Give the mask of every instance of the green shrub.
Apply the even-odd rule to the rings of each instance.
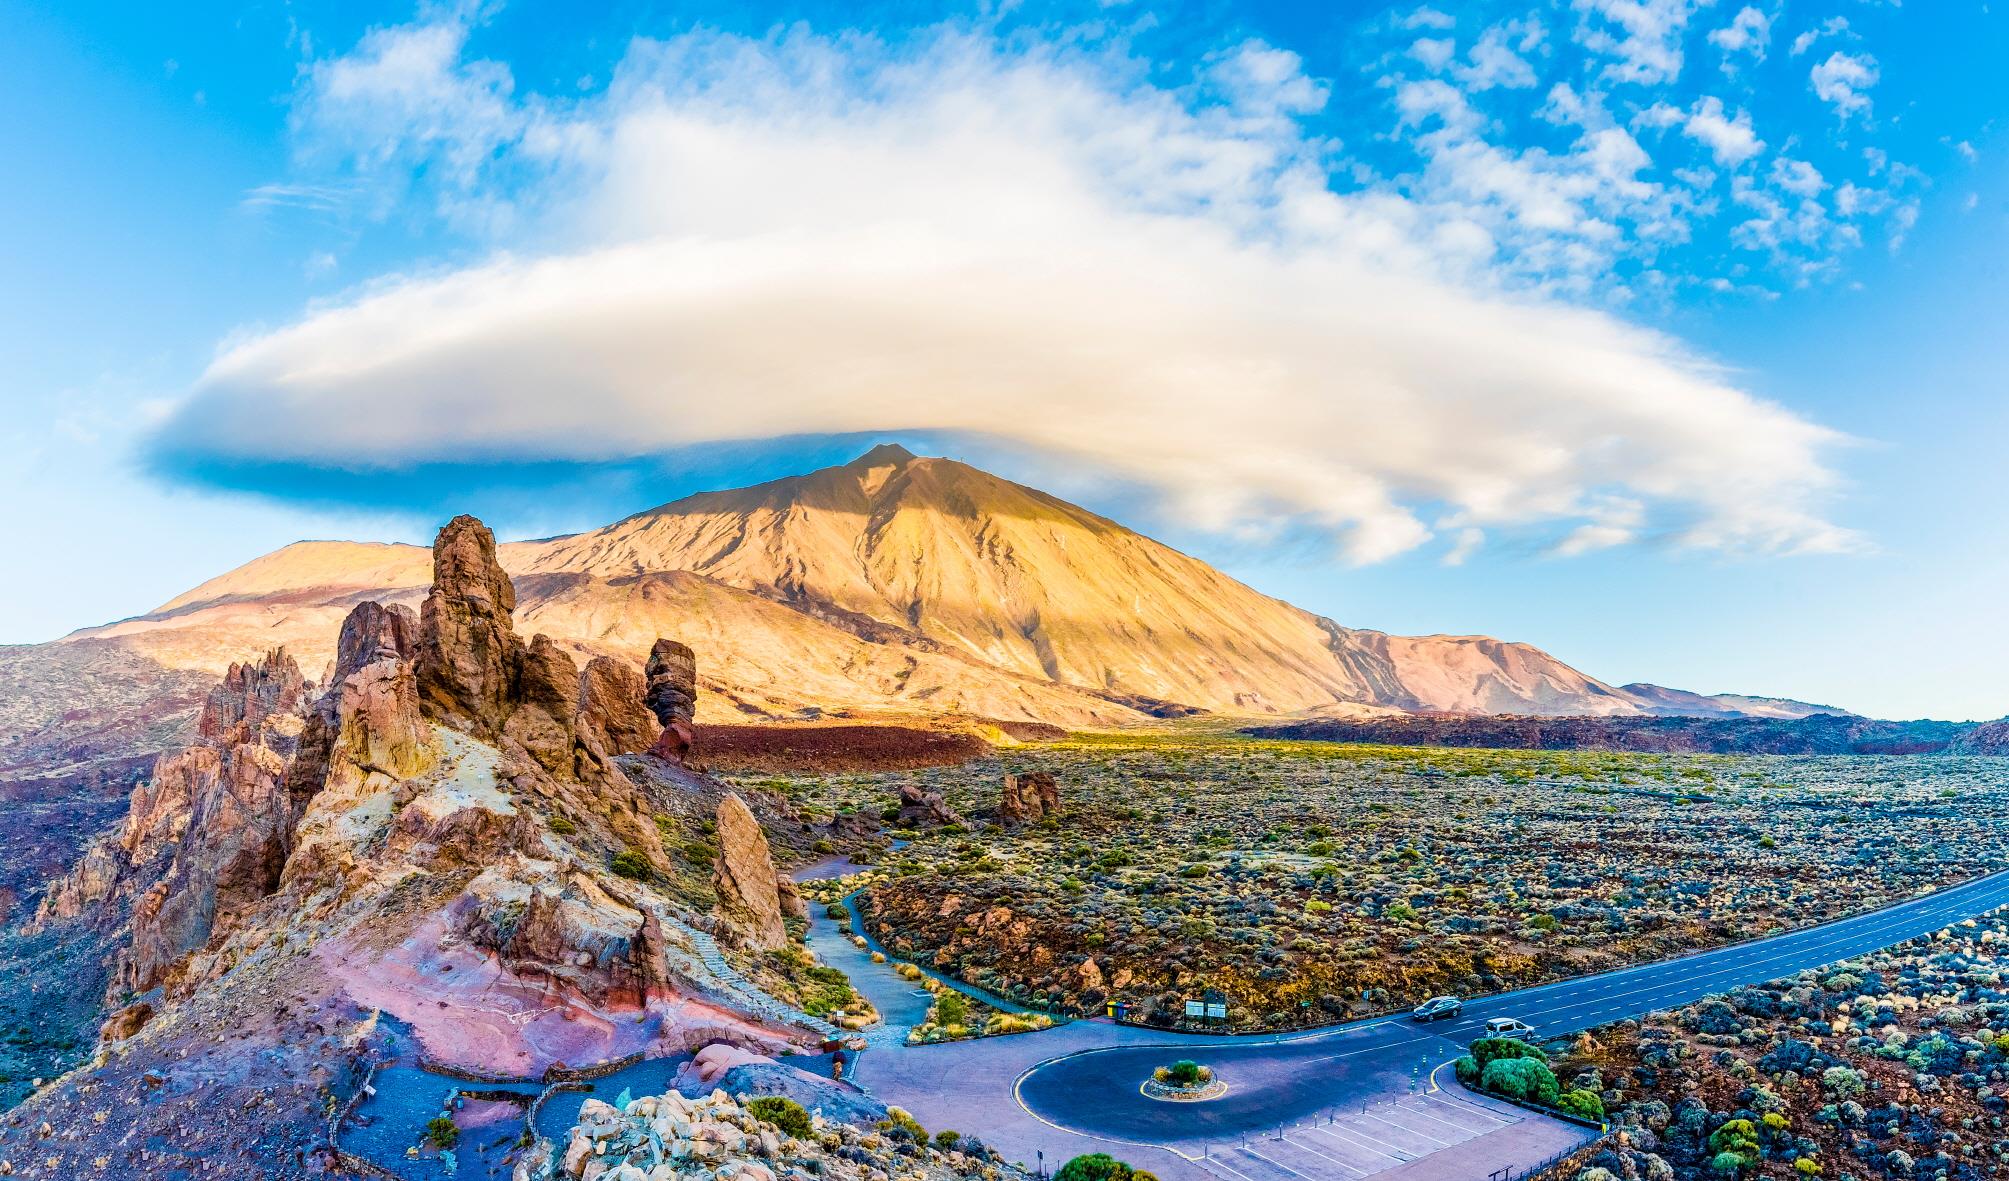
[[[641,852],[630,849],[614,854],[609,867],[618,876],[633,880],[647,880],[652,872],[647,857]]]
[[[953,1130],[943,1130],[937,1132],[934,1137],[935,1145],[940,1149],[947,1151],[953,1151],[961,1141],[961,1134]]]
[[[1479,1084],[1481,1068],[1475,1058],[1470,1055],[1464,1055],[1455,1060],[1453,1064],[1454,1074],[1460,1083],[1470,1088],[1477,1088]]]
[[[450,1115],[441,1114],[432,1118],[427,1124],[425,1130],[425,1139],[437,1148],[450,1149],[457,1143],[460,1131]]]
[[[1761,1148],[1756,1127],[1751,1120],[1733,1118],[1711,1133],[1708,1142],[1709,1149],[1716,1154],[1711,1165],[1721,1171],[1734,1172],[1754,1165],[1761,1159]],[[1734,1166],[1727,1170],[1722,1167],[1725,1157],[1732,1158]]]
[[[841,923],[850,920],[850,911],[841,903],[831,903],[825,907],[825,914],[827,918]]]
[[[1545,1106],[1554,1106],[1558,1099],[1558,1084],[1553,1073],[1546,1064],[1532,1058],[1499,1058],[1488,1063],[1481,1071],[1482,1088],[1513,1099]]]
[[[1483,1038],[1471,1043],[1470,1052],[1481,1069],[1493,1061],[1499,1059],[1530,1058],[1544,1063],[1548,1062],[1548,1055],[1538,1047],[1514,1038]]]
[[[953,990],[945,989],[936,999],[934,1007],[936,1023],[943,1026],[961,1026],[967,1023],[969,1014],[967,1001],[962,994]]]
[[[561,835],[575,835],[578,831],[577,825],[568,818],[562,815],[552,815],[548,821],[548,826],[552,832]]]
[[[1548,914],[1537,914],[1529,917],[1524,924],[1531,929],[1546,931],[1556,930],[1559,921],[1552,915]]]
[[[1182,1058],[1164,1069],[1164,1081],[1174,1086],[1191,1087],[1202,1081],[1206,1075],[1202,1067],[1195,1061]]]
[[[1054,1176],[1054,1181],[1139,1181],[1143,1179],[1155,1181],[1151,1174],[1136,1169],[1103,1153],[1095,1153],[1075,1157],[1066,1162]]]
[[[813,1135],[813,1130],[808,1112],[796,1101],[785,1097],[765,1096],[752,1099],[747,1105],[747,1109],[755,1118],[776,1128],[787,1135],[799,1139],[808,1139]]]
[[[1597,1093],[1583,1089],[1572,1089],[1559,1097],[1556,1105],[1560,1110],[1583,1119],[1602,1122],[1605,1118],[1605,1109],[1601,1098]]]
[[[896,1139],[907,1139],[924,1145],[928,1140],[928,1135],[922,1125],[909,1113],[899,1107],[889,1107],[887,1118],[879,1122],[878,1127]]]

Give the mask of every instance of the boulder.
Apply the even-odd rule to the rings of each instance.
[[[129,1039],[148,1023],[154,1015],[154,1007],[150,1002],[140,1001],[126,1006],[116,1011],[102,1024],[99,1035],[101,1041],[108,1044]]]
[[[717,806],[716,821],[719,849],[714,868],[714,883],[718,897],[717,913],[736,928],[756,947],[771,949],[783,946],[787,940],[775,867],[767,841],[755,817],[736,793],[728,793]]]
[[[512,618],[516,603],[513,585],[498,563],[493,533],[476,518],[458,515],[438,532],[433,548],[434,581],[422,606],[415,664],[421,699],[428,715],[491,741],[499,735],[510,712],[515,677],[523,647],[514,630]]]
[[[919,785],[908,783],[900,786],[897,825],[906,828],[929,828],[962,822],[960,816],[947,805],[941,793],[924,791]]]
[[[1004,776],[999,812],[1000,820],[1007,825],[1034,823],[1059,812],[1059,795],[1057,783],[1053,775],[1045,772],[1016,773]]]

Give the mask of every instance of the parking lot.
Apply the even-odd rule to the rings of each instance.
[[[1450,1166],[1448,1158],[1435,1155],[1460,1147],[1459,1156],[1474,1162],[1474,1168],[1437,1174],[1487,1176],[1486,1160],[1527,1161],[1565,1150],[1586,1138],[1590,1133],[1460,1090],[1411,1095],[1391,1101],[1335,1110],[1273,1130],[1203,1147],[1197,1163],[1221,1181],[1350,1181],[1404,1169],[1409,1163],[1433,1156],[1432,1169]],[[1489,1147],[1498,1140],[1497,1153]]]

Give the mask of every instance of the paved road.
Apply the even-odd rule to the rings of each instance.
[[[1149,1166],[1162,1175],[1229,1181],[1346,1181],[1367,1176],[1483,1177],[1502,1162],[1529,1164],[1582,1138],[1581,1130],[1439,1086],[1434,1073],[1457,1057],[1491,1016],[1516,1016],[1550,1037],[1683,1005],[1743,984],[1761,983],[1871,952],[2009,905],[2009,871],[1852,918],[1695,955],[1473,1000],[1460,1019],[1423,1026],[1399,1018],[1365,1021],[1309,1033],[1236,1038],[1184,1035],[1083,1020],[1050,1032],[918,1048],[876,1050],[867,1056],[858,1079],[884,1101],[909,1108],[928,1125],[975,1133],[1022,1160],[1044,1150],[1055,1162],[1081,1151],[1160,1148]],[[1213,1066],[1231,1089],[1222,1099],[1200,1104],[1169,1104],[1145,1098],[1136,1088],[1152,1068],[1175,1056],[1191,1056]],[[841,962],[868,996],[898,977]],[[811,942],[829,959],[842,942],[834,928],[818,925]]]

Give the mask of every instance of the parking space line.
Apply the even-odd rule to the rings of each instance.
[[[1414,1158],[1397,1154],[1400,1147],[1375,1140],[1344,1125],[1331,1125],[1310,1130],[1328,1136],[1351,1147],[1362,1148],[1377,1155],[1401,1163]],[[1398,1149],[1396,1153],[1385,1149]]]
[[[1435,1145],[1440,1148],[1449,1147],[1452,1141],[1443,1141],[1416,1129],[1410,1128],[1396,1121],[1385,1119],[1369,1111],[1365,1118],[1372,1119],[1398,1129]]]
[[[1244,1181],[1254,1181],[1254,1179],[1228,1165],[1218,1157],[1210,1155],[1200,1159],[1201,1166],[1210,1170],[1216,1167],[1227,1172]]]
[[[1404,1110],[1412,1111],[1418,1118],[1430,1120],[1454,1129],[1468,1137],[1484,1134],[1502,1125],[1496,1125],[1492,1128],[1480,1127],[1475,1128],[1448,1118],[1418,1109],[1405,1107]]]
[[[1348,1173],[1364,1177],[1371,1175],[1340,1159],[1290,1137],[1286,1136],[1285,1141],[1303,1150],[1330,1162]]]
[[[1283,1171],[1297,1177],[1304,1178],[1306,1175],[1262,1153],[1251,1147],[1244,1145],[1240,1150],[1258,1158]]]
[[[1506,1127],[1523,1121],[1528,1117],[1517,1111],[1513,1114],[1501,1113],[1446,1091],[1438,1094],[1437,1099],[1475,1116],[1493,1121],[1500,1127]]]

